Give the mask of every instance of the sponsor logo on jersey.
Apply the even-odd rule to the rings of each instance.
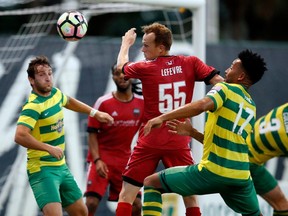
[[[64,125],[63,120],[64,119],[59,119],[61,120],[58,120],[56,124],[51,126],[51,131],[55,131],[56,130],[59,134],[62,130]]]

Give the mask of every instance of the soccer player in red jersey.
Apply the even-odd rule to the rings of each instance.
[[[198,58],[194,56],[177,56],[169,55],[169,51],[172,44],[172,32],[165,26],[157,23],[141,27],[144,33],[142,41],[142,51],[146,60],[137,62],[129,62],[129,48],[134,44],[136,37],[135,27],[128,30],[122,38],[122,42],[117,61],[117,65],[118,69],[122,69],[126,79],[133,78],[141,79],[144,99],[145,103],[144,110],[144,123],[149,120],[164,113],[191,102],[193,94],[194,85],[196,81],[203,81],[207,84],[215,84],[223,80],[218,71],[214,68],[205,64]],[[194,163],[189,145],[190,138],[169,133],[167,127],[163,126],[154,130],[147,136],[143,136],[143,127],[140,127],[139,137],[136,145],[123,174],[123,185],[119,196],[118,205],[116,211],[116,216],[129,216],[132,209],[132,204],[146,177],[154,173],[160,160],[161,160],[166,168],[174,166],[185,165],[190,165]],[[198,202],[196,196],[184,197],[184,203],[186,207],[186,216],[197,216],[201,215]]]
[[[143,96],[138,94],[134,93],[135,82],[132,83],[132,79],[124,80],[124,76],[122,72],[116,69],[116,64],[111,67],[113,81],[115,82],[117,88],[116,91],[109,93],[99,98],[96,102],[94,106],[97,110],[104,111],[114,117],[114,124],[104,124],[90,117],[88,119],[88,129],[87,127],[89,149],[87,159],[89,163],[87,186],[84,196],[86,197],[86,203],[89,212],[89,216],[94,216],[98,206],[109,184],[109,195],[108,200],[117,202],[122,185],[122,174],[131,153],[131,144],[134,136],[139,129],[142,121],[144,106]],[[134,201],[133,216],[141,216],[141,193]]]

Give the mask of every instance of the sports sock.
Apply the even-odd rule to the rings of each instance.
[[[288,210],[278,211],[274,210],[273,215],[274,216],[288,216]]]
[[[198,207],[188,207],[190,208],[186,208],[186,216],[201,216],[200,208]]]
[[[132,205],[130,203],[120,202],[119,202],[117,206],[116,212],[116,216],[128,216],[132,214]]]
[[[144,193],[143,212],[143,216],[151,215],[156,216],[161,216],[162,214],[162,197],[161,192],[156,189],[153,187],[144,187]]]

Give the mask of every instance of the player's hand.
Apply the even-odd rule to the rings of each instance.
[[[132,28],[126,32],[124,36],[122,36],[122,44],[127,44],[125,45],[131,46],[133,45],[136,39],[137,35],[135,31],[136,31],[136,28]]]
[[[63,158],[64,154],[63,150],[58,146],[52,146],[48,144],[47,145],[49,146],[48,151],[48,153],[54,157],[59,160],[62,158]]]
[[[166,121],[168,122],[166,123],[169,128],[168,132],[175,134],[183,135],[186,136],[190,136],[195,139],[199,142],[203,144],[204,136],[204,134],[200,132],[195,128],[192,125],[190,121],[191,120],[187,118],[184,122],[177,120]]]
[[[161,127],[161,126],[163,122],[159,117],[155,117],[157,118],[154,118],[148,121],[144,127],[144,134],[145,136],[149,134],[152,128],[157,128]]]
[[[100,122],[113,124],[114,122],[114,121],[113,117],[108,114],[109,113],[103,112],[98,110],[94,116],[94,118],[95,118]]]
[[[190,136],[191,135],[192,127],[191,123],[189,119],[185,119],[185,121],[180,121],[176,119],[173,120],[165,122],[169,129],[168,132],[175,134],[186,136]]]
[[[105,162],[101,160],[98,160],[95,165],[96,165],[96,170],[99,176],[103,177],[104,178],[108,178],[108,173],[109,171],[107,166]]]

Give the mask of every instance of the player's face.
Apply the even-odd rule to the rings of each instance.
[[[228,83],[238,83],[239,79],[239,78],[243,72],[243,70],[242,66],[241,61],[240,59],[235,59],[232,63],[230,67],[226,69],[225,74],[225,81]]]
[[[131,79],[126,80],[124,79],[124,75],[121,71],[117,71],[117,70],[113,72],[112,77],[117,87],[117,90],[121,92],[124,92],[128,90],[129,88],[130,90],[131,82],[132,82]]]
[[[142,44],[142,51],[146,60],[152,60],[158,57],[162,54],[162,50],[163,51],[161,46],[156,46],[155,41],[155,34],[153,33],[148,33],[150,34],[145,34],[143,35]]]
[[[34,91],[39,94],[43,96],[49,96],[53,86],[53,75],[51,67],[50,67],[47,65],[38,65],[36,68],[35,74],[35,78],[33,79],[31,78],[29,79]]]

